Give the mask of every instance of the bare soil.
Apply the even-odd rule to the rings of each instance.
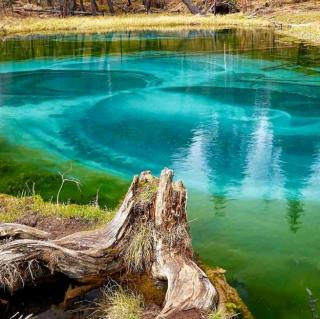
[[[51,234],[53,239],[60,238],[71,234],[79,231],[91,229],[95,226],[95,222],[93,221],[84,220],[79,218],[70,218],[48,217],[42,216],[38,214],[33,212],[20,218],[16,222],[27,226],[34,227],[47,232]]]
[[[194,309],[191,309],[187,311],[182,311],[174,314],[169,318],[167,319],[204,319],[208,317],[206,316],[198,310]]]

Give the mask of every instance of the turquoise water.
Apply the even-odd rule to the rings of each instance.
[[[177,178],[183,179],[189,190],[189,214],[195,250],[207,264],[226,267],[229,280],[236,286],[257,319],[280,319],[311,318],[305,288],[311,288],[315,295],[320,296],[320,263],[318,259],[320,244],[320,49],[292,43],[286,43],[270,32],[254,32],[234,30],[223,30],[218,32],[150,33],[130,33],[84,36],[44,36],[7,40],[0,45],[0,138],[11,147],[10,157],[15,155],[14,149],[23,147],[37,152],[30,158],[19,155],[19,163],[42,160],[51,156],[58,162],[74,161],[89,173],[98,172],[129,181],[133,175],[150,168],[157,175],[164,166],[174,169]],[[4,179],[11,171],[0,170]],[[0,159],[6,158],[7,153],[0,150]]]

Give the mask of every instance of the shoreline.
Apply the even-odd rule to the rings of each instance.
[[[85,33],[85,34],[115,32],[142,31],[160,31],[167,32],[171,31],[204,30],[215,30],[227,28],[252,29],[269,29],[274,31],[279,34],[297,41],[305,42],[311,45],[320,45],[320,12],[308,12],[286,13],[284,12],[277,15],[257,17],[246,16],[240,13],[221,16],[217,16],[209,15],[205,16],[174,14],[136,14],[116,16],[82,17],[69,17],[64,19],[52,17],[46,18],[34,17],[22,18],[4,17],[0,23],[0,38],[5,39],[18,36],[41,35],[68,34]]]

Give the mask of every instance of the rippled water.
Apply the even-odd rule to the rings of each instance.
[[[150,168],[157,175],[163,166],[174,168],[177,178],[183,179],[189,189],[189,211],[195,248],[205,262],[227,268],[230,281],[237,287],[256,318],[310,318],[306,289],[311,288],[320,297],[320,265],[318,259],[320,244],[319,226],[320,222],[320,50],[300,44],[282,43],[273,33],[230,30],[214,32],[193,32],[162,34],[144,33],[42,37],[8,40],[0,44],[0,140],[6,147],[0,153],[0,164],[11,158],[18,173],[18,167],[37,167],[52,173],[54,163],[72,160],[78,163],[84,177],[105,174],[120,184],[111,191],[108,200],[115,202],[124,192],[124,186],[134,174]],[[0,183],[0,191],[15,192],[13,177],[25,182],[25,175],[11,174],[12,166],[1,165],[0,174],[6,182]],[[27,181],[32,181],[32,175],[27,175]],[[36,181],[42,176],[38,171]]]

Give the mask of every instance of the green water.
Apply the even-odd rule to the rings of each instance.
[[[48,200],[56,194],[59,182],[56,172],[67,169],[73,161],[72,175],[80,179],[83,185],[81,194],[72,184],[65,189],[62,199],[86,203],[94,198],[97,188],[101,186],[101,205],[114,207],[123,195],[133,175],[150,168],[157,175],[164,166],[174,168],[177,178],[182,178],[189,190],[189,214],[195,250],[207,264],[226,268],[228,279],[237,288],[257,319],[282,319],[311,318],[306,291],[309,287],[316,296],[320,296],[320,264],[318,257],[320,246],[320,100],[320,49],[299,43],[284,42],[271,32],[263,31],[222,30],[214,32],[152,33],[120,33],[89,35],[43,36],[9,39],[0,43],[0,192],[18,194],[29,189],[34,181],[37,192]]]

